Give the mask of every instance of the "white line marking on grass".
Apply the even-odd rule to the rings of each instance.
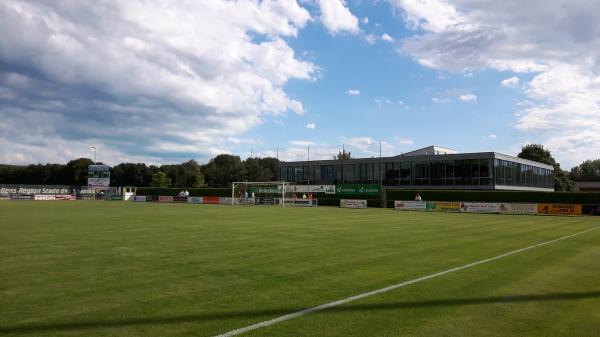
[[[336,301],[309,308],[272,319],[230,331],[214,337],[228,337],[238,335],[250,331],[269,326],[288,320],[292,319],[312,313],[322,311],[337,306],[345,304],[368,297],[384,293],[419,282],[445,275],[446,274],[470,268],[482,264],[496,260],[532,249],[557,242],[563,240],[600,228],[600,227],[594,227],[589,229],[541,243],[518,249],[493,257],[481,260],[457,267],[418,278],[406,281],[386,287],[360,294]]]

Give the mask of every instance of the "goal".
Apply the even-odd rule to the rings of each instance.
[[[283,181],[273,181],[269,182],[233,182],[232,187],[232,205],[278,205],[285,206],[288,183]]]

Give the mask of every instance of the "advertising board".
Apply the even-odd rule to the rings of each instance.
[[[34,196],[34,200],[41,201],[45,201],[56,200],[55,197],[55,195],[37,194],[35,195]]]
[[[311,186],[305,185],[291,185],[286,187],[286,192],[309,193],[316,193],[335,194],[336,192],[336,186],[334,185],[309,185]]]
[[[219,204],[230,205],[232,204],[233,200],[232,198],[228,197],[220,197],[219,200]]]
[[[110,167],[107,165],[88,165],[88,187],[92,188],[105,187],[109,187],[110,183]]]
[[[380,186],[376,184],[341,184],[336,186],[335,192],[338,194],[353,194],[374,195],[380,195]]]
[[[537,214],[554,215],[582,215],[582,206],[578,204],[537,204]]]
[[[203,204],[219,204],[220,200],[220,198],[218,197],[205,196],[204,198],[203,196]]]
[[[443,212],[459,212],[460,210],[460,204],[459,202],[437,201],[427,201],[427,206],[426,206],[428,211]]]
[[[11,200],[34,200],[35,196],[31,194],[11,194],[10,197]]]
[[[146,196],[142,196],[134,195],[136,196],[131,196],[133,197],[129,200],[136,202],[146,202],[147,199]]]
[[[173,202],[178,203],[187,203],[187,197],[175,196],[173,196]]]
[[[62,195],[55,195],[55,200],[61,200],[65,201],[76,200],[76,197],[74,195],[64,194]]]
[[[157,201],[162,202],[173,202],[173,196],[159,196],[159,200]]]
[[[503,214],[516,214],[533,215],[537,213],[537,204],[527,203],[498,203],[498,207],[497,212]]]
[[[410,201],[396,200],[394,203],[394,209],[399,210],[412,210],[425,211],[427,207],[426,208],[427,204],[425,201]]]
[[[460,212],[481,213],[497,213],[497,203],[472,202],[461,202],[460,205]]]
[[[202,204],[203,202],[203,197],[188,197],[187,199],[187,203],[194,204]]]
[[[367,208],[367,200],[346,199],[345,199],[341,199],[340,202],[340,207],[345,208],[363,208],[361,209]]]

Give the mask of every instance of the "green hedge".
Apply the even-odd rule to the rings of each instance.
[[[393,200],[413,200],[416,194],[419,193],[423,200],[438,201],[456,201],[489,202],[511,202],[534,203],[554,203],[577,204],[600,204],[600,193],[568,192],[548,192],[526,191],[466,191],[444,190],[386,190],[387,207],[393,207]]]
[[[169,188],[147,187],[137,187],[137,195],[143,195],[150,196],[154,195],[175,196],[182,190],[187,190],[190,194],[190,196],[206,196],[227,197],[231,197],[231,188],[187,188],[189,189],[181,188]]]

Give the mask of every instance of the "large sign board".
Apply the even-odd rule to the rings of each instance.
[[[498,213],[505,214],[516,214],[533,215],[537,213],[537,204],[529,203],[531,204],[525,203],[498,203]]]
[[[427,201],[427,210],[429,211],[446,212],[459,212],[460,210],[460,202],[438,201]]]
[[[88,165],[88,187],[93,188],[104,188],[109,187],[110,183],[110,167],[107,165]]]
[[[498,204],[496,203],[474,202],[461,202],[460,207],[460,211],[462,212],[479,213],[497,213],[497,208]]]
[[[335,194],[336,190],[335,185],[291,185],[286,187],[286,192],[307,193],[316,193]]]
[[[554,215],[582,215],[582,206],[578,204],[537,204],[537,214]]]
[[[340,207],[345,208],[367,208],[367,200],[344,199],[343,199],[341,199],[340,202]]]
[[[380,186],[376,184],[341,184],[336,186],[335,192],[338,194],[352,194],[373,195],[380,195]]]
[[[399,210],[413,210],[424,211],[428,208],[426,208],[427,204],[425,201],[410,201],[396,200],[394,205],[394,209]]]

